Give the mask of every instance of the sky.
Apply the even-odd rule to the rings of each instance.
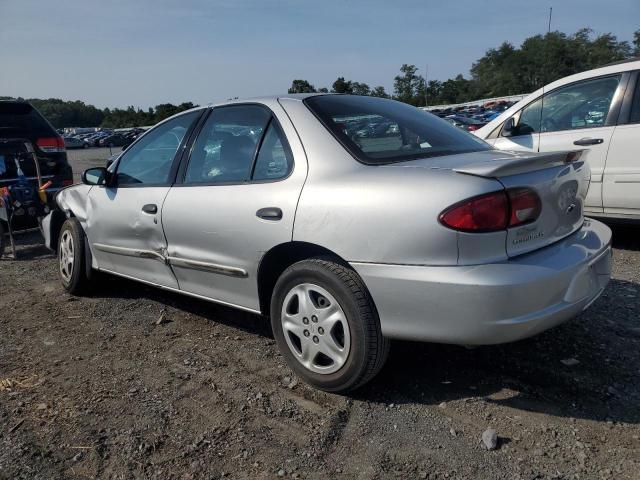
[[[507,41],[518,46],[526,37],[547,31],[549,7],[553,6],[552,29],[572,33],[585,26],[597,33],[613,33],[621,40],[631,40],[634,31],[640,28],[640,0],[548,0],[543,2],[515,0],[458,0],[454,1],[416,0],[113,0],[0,0],[0,95],[78,100],[101,107],[124,107],[131,105],[145,109],[160,103],[190,101],[201,105],[230,98],[285,93],[294,78],[308,79],[315,87],[329,87],[338,76],[375,86],[382,85],[391,93],[394,77],[403,63],[415,64],[430,79],[444,80],[460,73],[467,75],[471,64],[489,49]]]

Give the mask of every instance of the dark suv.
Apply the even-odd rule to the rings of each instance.
[[[17,170],[15,162],[16,152],[24,151],[24,140],[29,141],[33,145],[39,164],[43,182],[52,181],[52,185],[47,191],[49,196],[61,188],[73,184],[72,170],[68,162],[63,139],[50,124],[33,106],[25,101],[0,101],[0,188],[14,183],[17,179]],[[19,159],[21,170],[28,179],[36,182],[36,169],[33,160],[23,157]]]

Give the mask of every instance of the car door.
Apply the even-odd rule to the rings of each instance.
[[[94,186],[88,194],[87,231],[92,253],[100,269],[166,287],[178,288],[177,282],[170,268],[165,261],[166,242],[162,228],[161,219],[162,205],[175,176],[179,159],[180,146],[184,143],[192,125],[202,112],[194,111],[167,120],[151,130],[119,157],[112,177],[106,186]]]
[[[620,215],[640,215],[640,76],[640,72],[634,72],[633,79],[629,81],[624,103],[621,109],[619,122],[614,131],[610,143],[604,175],[603,188],[603,205],[605,214]]]
[[[162,221],[166,235],[169,261],[183,291],[255,311],[259,310],[257,283],[258,266],[263,254],[276,245],[291,241],[296,206],[306,174],[306,158],[296,133],[281,107],[275,102],[267,106],[260,104],[240,104],[213,108],[192,146],[188,161],[184,161],[180,180],[168,193],[162,213]]]

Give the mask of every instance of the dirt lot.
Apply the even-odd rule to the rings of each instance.
[[[279,356],[265,319],[106,276],[96,295],[81,299],[64,294],[57,279],[56,260],[31,236],[21,238],[22,260],[0,260],[0,479],[113,478],[363,478],[639,479],[640,472],[640,229],[615,229],[614,281],[592,308],[571,322],[532,339],[509,345],[474,349],[428,344],[394,343],[386,368],[372,383],[350,396],[327,395],[298,382]],[[499,449],[487,452],[481,441],[482,432],[490,426],[499,434]],[[89,164],[98,150],[76,152]],[[161,315],[168,323],[156,324]]]

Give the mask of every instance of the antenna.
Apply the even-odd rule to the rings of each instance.
[[[428,106],[428,64],[425,64],[425,107]]]
[[[542,123],[544,107],[545,88],[547,81],[547,74],[546,76],[547,69],[544,69],[544,74],[543,72],[542,79],[543,83],[542,90],[540,110],[540,120],[538,130],[538,142],[537,149],[539,153],[540,147],[542,128]],[[548,46],[549,37],[551,29],[552,11],[553,6],[550,6],[549,9],[548,26],[547,35],[545,39],[544,48],[546,51]]]

